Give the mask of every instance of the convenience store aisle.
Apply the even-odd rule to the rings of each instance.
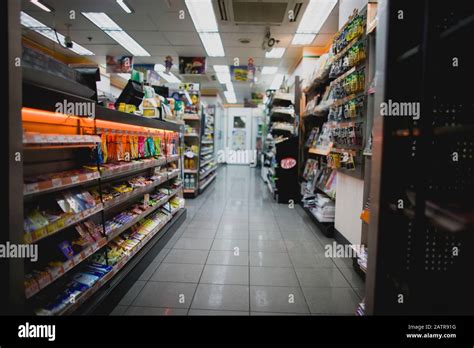
[[[363,295],[363,282],[351,267],[351,260],[324,258],[324,245],[333,243],[333,239],[326,238],[319,231],[313,232],[311,223],[299,205],[292,209],[287,206],[275,203],[255,169],[242,166],[227,166],[222,168],[216,180],[204,194],[195,199],[187,199],[188,218],[125,296],[111,314],[118,315],[279,315],[291,314],[308,315],[332,314],[353,315]]]

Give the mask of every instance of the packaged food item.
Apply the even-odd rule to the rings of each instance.
[[[84,285],[89,288],[95,284],[100,278],[100,277],[89,273],[85,273],[81,272],[73,276],[73,280],[78,283]]]
[[[49,223],[48,219],[44,216],[41,213],[38,209],[35,209],[27,213],[26,217],[24,220],[24,228],[25,232],[32,232],[39,229],[46,227]]]
[[[70,242],[68,241],[62,241],[58,246],[63,255],[68,259],[72,259],[74,256],[74,251]]]

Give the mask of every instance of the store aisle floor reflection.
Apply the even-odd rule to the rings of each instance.
[[[324,256],[324,246],[334,242],[317,231],[299,206],[292,208],[274,202],[256,169],[240,166],[228,166],[222,168],[216,180],[203,195],[185,201],[188,211],[187,219],[184,223],[115,308],[111,315],[354,315],[358,303],[364,295],[363,282],[353,270],[350,259],[332,259]]]

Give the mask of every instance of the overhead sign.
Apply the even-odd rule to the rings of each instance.
[[[182,74],[205,74],[206,70],[206,58],[204,57],[179,57],[179,73]]]
[[[231,66],[231,77],[233,81],[238,82],[247,82],[248,80],[248,67],[246,66]]]

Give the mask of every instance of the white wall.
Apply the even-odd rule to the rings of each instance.
[[[360,216],[364,204],[363,199],[364,185],[364,181],[352,177],[338,172],[336,190],[336,201],[335,228],[352,244],[361,244],[362,223]]]

